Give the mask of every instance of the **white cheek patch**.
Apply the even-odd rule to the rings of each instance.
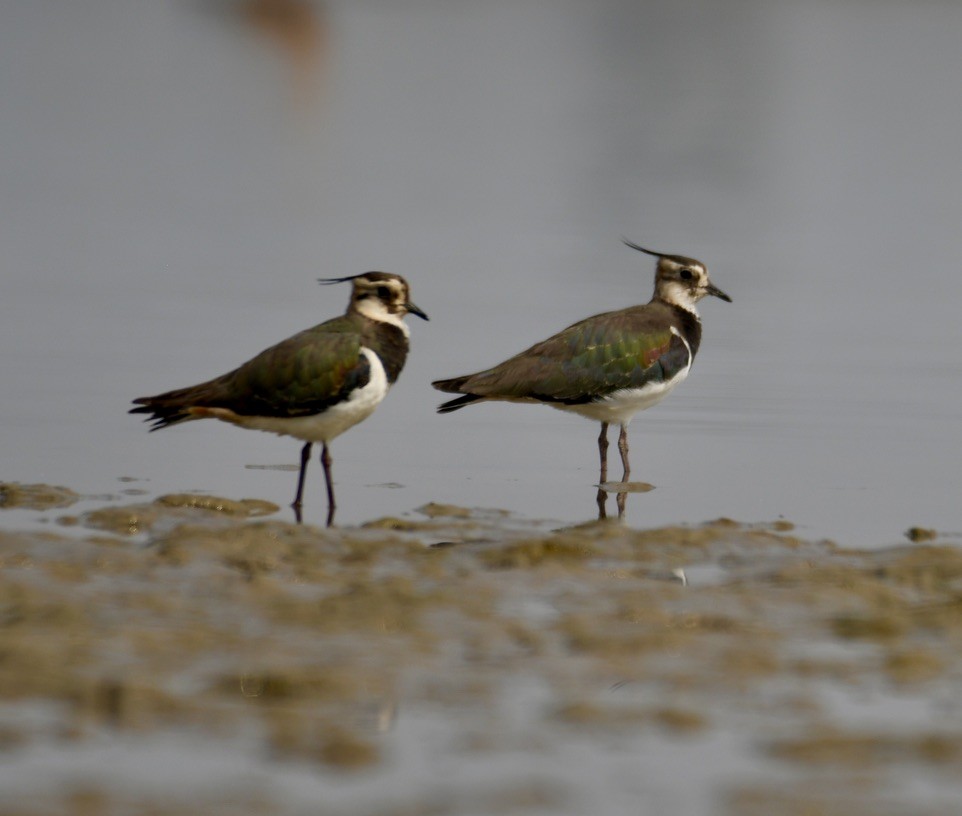
[[[357,302],[357,311],[372,320],[396,326],[402,331],[405,337],[410,337],[410,330],[400,316],[390,313],[379,299],[367,297]]]
[[[664,297],[668,302],[676,305],[697,316],[696,300],[689,288],[676,281],[671,281],[664,287]]]

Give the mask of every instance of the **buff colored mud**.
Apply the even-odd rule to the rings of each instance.
[[[583,812],[597,801],[613,814],[646,789],[681,813],[932,813],[961,793],[962,739],[955,705],[962,639],[962,553],[935,540],[882,551],[849,551],[796,538],[789,523],[743,524],[723,519],[698,526],[635,530],[608,521],[561,529],[499,511],[437,505],[352,528],[327,530],[270,519],[266,502],[176,494],[137,504],[117,501],[70,515],[78,495],[63,487],[6,484],[0,487],[0,506],[29,508],[50,521],[50,530],[0,532],[0,808],[9,813],[232,812],[294,815],[321,806],[343,814]],[[922,777],[925,787],[901,784]]]

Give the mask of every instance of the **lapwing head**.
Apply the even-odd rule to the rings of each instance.
[[[626,245],[641,252],[654,256],[658,259],[656,270],[654,299],[678,306],[692,312],[696,303],[706,296],[711,295],[731,303],[731,298],[711,282],[706,266],[699,261],[684,256],[659,253],[646,249],[631,242],[626,239],[622,239]]]
[[[351,281],[352,289],[348,312],[355,312],[376,321],[389,323],[405,328],[402,319],[409,313],[428,321],[428,315],[414,304],[410,298],[408,282],[402,277],[391,273],[373,271],[347,277],[330,279],[319,279],[320,283],[327,284]]]

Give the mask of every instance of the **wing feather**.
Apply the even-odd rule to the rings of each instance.
[[[345,315],[303,331],[262,352],[233,371],[201,384],[135,400],[138,406],[130,412],[152,414],[156,429],[192,418],[188,408],[226,408],[242,416],[293,417],[318,414],[370,380],[370,363],[362,352],[361,336],[356,323]]]
[[[648,305],[590,317],[535,345],[495,367],[472,375],[436,382],[435,386],[442,390],[496,399],[527,399],[575,404],[592,401],[618,390],[639,388],[650,382],[668,380],[690,363],[690,351],[680,337],[671,331],[672,324]]]

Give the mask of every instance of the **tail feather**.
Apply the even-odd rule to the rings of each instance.
[[[139,398],[133,402],[141,406],[129,410],[129,414],[149,414],[144,420],[153,423],[149,431],[155,431],[193,418],[188,411],[189,405],[157,402],[154,398]]]
[[[438,390],[451,393],[463,393],[462,389],[466,382],[470,379],[470,375],[463,376],[447,379],[433,381],[432,386]]]
[[[442,414],[449,413],[484,399],[484,397],[469,393],[463,393],[462,389],[471,377],[471,374],[444,380],[439,380],[432,382],[432,386],[438,390],[450,393],[462,393],[462,396],[444,403],[438,407],[437,412]]]
[[[486,398],[473,394],[466,394],[442,404],[436,409],[439,414],[450,413],[473,403],[482,401]]]
[[[150,430],[155,431],[186,421],[199,418],[190,409],[203,405],[217,402],[219,379],[194,386],[174,390],[153,396],[137,398],[132,402],[138,406],[129,410],[130,414],[148,414],[144,420],[152,423]]]

